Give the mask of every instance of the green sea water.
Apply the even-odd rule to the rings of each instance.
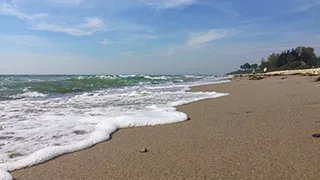
[[[0,75],[0,100],[4,100],[21,96],[15,96],[27,92],[33,92],[52,95],[82,92],[92,91],[111,88],[119,88],[129,86],[149,85],[164,84],[176,84],[181,83],[198,81],[202,79],[213,77],[214,76],[196,76],[190,75],[162,76],[134,75],[16,75],[12,76],[8,75]]]

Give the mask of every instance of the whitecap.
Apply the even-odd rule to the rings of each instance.
[[[24,92],[24,93],[13,95],[9,97],[15,99],[22,98],[42,98],[47,96],[47,94],[45,94],[37,92]]]

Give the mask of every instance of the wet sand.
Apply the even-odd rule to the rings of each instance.
[[[243,79],[235,79],[229,83],[194,87],[192,91],[213,91],[230,93],[229,96],[201,101],[178,107],[180,111],[186,112],[191,120],[182,123],[140,128],[122,129],[114,134],[112,140],[99,144],[89,149],[62,156],[43,164],[13,172],[13,176],[18,180],[92,180],[119,179],[162,179],[166,180],[189,179],[250,179],[255,180],[262,179],[266,180],[279,179],[315,180],[320,178],[320,138],[312,138],[313,133],[320,133],[320,83],[311,81],[310,77],[270,77],[257,81],[251,81]],[[147,148],[149,152],[143,154],[138,151],[143,148]]]

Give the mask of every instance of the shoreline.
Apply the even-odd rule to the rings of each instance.
[[[176,117],[176,120],[172,119],[173,120],[167,120],[167,122],[161,122],[159,123],[151,121],[146,125],[130,125],[123,127],[120,125],[115,126],[111,130],[109,126],[106,130],[101,133],[104,134],[108,134],[102,136],[100,135],[93,141],[88,140],[92,139],[92,135],[87,139],[70,145],[58,147],[50,147],[38,150],[30,154],[24,158],[17,161],[10,162],[4,163],[0,165],[4,170],[0,169],[0,178],[5,176],[5,179],[11,179],[9,173],[6,173],[5,168],[8,172],[12,172],[38,165],[45,163],[51,160],[59,157],[65,155],[88,149],[96,145],[110,140],[110,136],[111,136],[116,132],[122,129],[131,128],[151,126],[155,126],[165,124],[173,124],[182,122],[188,120],[186,114],[177,110],[169,110],[177,113],[173,114],[170,114],[175,116],[180,115],[180,117]],[[216,81],[210,82],[199,82],[199,85],[195,84],[196,85],[187,85],[186,88],[190,89],[195,86],[209,85],[230,82],[230,77],[217,77]],[[207,97],[210,99],[228,95],[223,93],[217,94],[214,92],[212,97]],[[177,106],[181,104],[188,104],[193,103],[186,101],[187,102],[181,101],[183,102],[173,103],[172,107]],[[204,98],[198,98],[198,100],[194,99],[192,102],[199,101]],[[185,93],[189,90],[184,90]]]
[[[314,109],[320,107],[320,103],[312,102],[311,108],[307,109],[299,104],[302,99],[306,101],[315,101],[306,94],[313,93],[318,98],[320,97],[315,84],[310,82],[303,77],[289,77],[285,80],[273,77],[258,81],[253,81],[234,79],[228,83],[206,85],[192,87],[190,91],[213,91],[231,94],[228,96],[199,101],[177,107],[178,111],[184,112],[190,117],[189,121],[179,123],[148,127],[121,129],[112,136],[112,140],[101,143],[88,149],[61,156],[48,162],[28,168],[11,172],[16,180],[23,179],[107,179],[117,179],[121,178],[128,179],[141,176],[141,180],[153,177],[161,177],[165,179],[173,179],[203,177],[215,177],[245,179],[241,174],[252,178],[252,167],[243,170],[239,167],[243,163],[250,167],[250,162],[233,152],[239,146],[239,153],[244,156],[252,154],[257,158],[261,158],[255,151],[260,150],[266,154],[264,161],[268,161],[272,158],[271,154],[283,161],[282,163],[289,167],[284,158],[286,154],[280,153],[282,157],[269,151],[279,146],[278,141],[283,139],[274,126],[269,119],[261,115],[269,115],[262,111],[266,108],[273,111],[280,111],[272,108],[278,106],[273,102],[280,99],[284,101],[279,101],[278,107],[282,112],[283,105],[294,105],[306,110],[309,114],[310,122],[319,115]],[[311,155],[304,155],[310,162],[302,170],[308,168],[312,172],[306,174],[312,179],[320,170],[315,163],[320,160],[318,156],[314,156],[320,149],[314,139],[309,139],[310,131],[308,136],[298,137],[308,139],[308,146],[313,149]],[[276,98],[269,99],[260,94],[266,86],[275,92],[291,87],[293,94],[298,94],[299,98],[292,100],[286,100],[280,97],[287,92],[279,92]],[[270,131],[278,134],[272,136],[269,142],[263,141],[269,131],[258,123],[250,124],[250,120],[254,120],[252,114],[264,119],[259,123],[268,124],[272,128]],[[270,170],[276,171],[280,177],[290,176],[285,171],[279,174],[277,170],[269,166],[263,161],[259,161],[258,167],[264,167],[269,171],[264,175],[262,179],[272,176]],[[292,123],[286,118],[273,117],[279,120],[278,125],[286,125]],[[139,153],[140,148],[148,148],[150,152],[143,154]],[[302,116],[293,111],[294,115],[289,115],[294,119]],[[244,120],[244,125],[235,120],[236,118]],[[261,134],[255,128],[262,130],[267,134]],[[252,102],[252,101],[260,98],[261,102]],[[296,125],[302,125],[297,121],[292,121]],[[236,159],[244,161],[234,164]],[[287,139],[295,145],[294,139]],[[207,160],[213,160],[213,167]],[[246,99],[244,95],[253,95]],[[246,129],[254,132],[240,131]],[[245,142],[244,136],[250,142]],[[154,170],[157,166],[161,170]],[[230,160],[224,162],[223,158]],[[237,106],[237,103],[245,105]],[[313,128],[308,126],[306,130]],[[267,150],[263,145],[267,144]],[[300,86],[301,90],[295,88]]]

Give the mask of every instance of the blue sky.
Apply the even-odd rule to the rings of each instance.
[[[320,0],[271,0],[265,1],[245,0],[105,0],[0,0],[0,63],[0,74],[124,74],[222,74],[238,68],[240,64],[247,61],[251,63],[258,62],[272,52],[278,52],[300,45],[313,46],[316,52],[320,56],[320,22]]]

